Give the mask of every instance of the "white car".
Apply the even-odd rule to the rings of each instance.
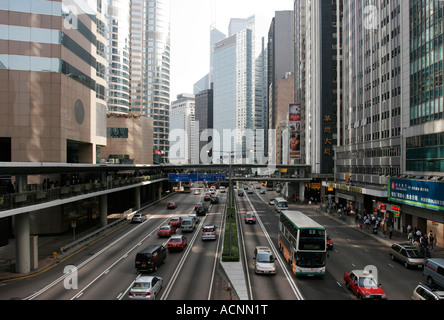
[[[219,190],[221,193],[225,193],[226,189],[224,186],[221,186],[219,189]]]
[[[217,227],[213,225],[207,225],[202,228],[202,240],[216,240],[217,235],[216,232]]]
[[[163,279],[158,276],[139,276],[134,282],[129,292],[129,299],[155,300],[163,285]]]
[[[276,259],[273,255],[269,247],[256,247],[254,254],[253,261],[254,265],[255,273],[260,274],[272,274],[272,275],[276,274],[276,268],[275,261]]]
[[[146,215],[137,213],[135,214],[134,214],[131,221],[134,222],[139,222],[139,223],[143,222],[147,219]]]
[[[270,205],[274,205],[275,203],[275,199],[270,199],[269,202]]]

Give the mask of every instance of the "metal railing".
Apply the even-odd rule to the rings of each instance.
[[[28,191],[19,193],[5,194],[0,197],[0,211],[2,211],[24,207],[48,202],[56,200],[65,199],[76,196],[93,193],[101,191],[114,189],[126,186],[139,184],[146,181],[150,181],[158,179],[168,179],[168,176],[157,174],[158,175],[141,176],[124,179],[120,179],[103,182],[97,182],[71,185],[41,190]]]

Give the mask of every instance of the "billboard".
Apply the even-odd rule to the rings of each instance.
[[[392,179],[388,179],[388,199],[391,201],[398,202],[417,207],[444,212],[444,183],[440,182],[418,180]]]
[[[289,104],[289,131],[290,135],[289,148],[290,152],[289,155],[290,159],[300,159],[301,157],[300,145],[301,141],[301,104]]]

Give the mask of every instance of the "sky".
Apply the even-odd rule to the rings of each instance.
[[[185,93],[193,93],[193,85],[209,72],[209,55],[210,27],[212,26],[227,35],[230,18],[247,18],[255,15],[257,20],[266,21],[266,26],[256,26],[256,30],[264,30],[260,36],[265,36],[264,32],[268,32],[269,27],[275,11],[293,10],[293,0],[171,0],[171,6],[170,10],[171,22],[171,101],[176,100],[178,94]]]

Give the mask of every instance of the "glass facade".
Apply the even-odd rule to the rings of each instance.
[[[430,0],[426,1],[410,0],[410,89],[410,125],[416,125],[444,118],[443,117],[443,28],[444,2]]]
[[[436,133],[432,134],[412,137],[406,139],[406,171],[427,172],[444,172],[444,133]]]
[[[131,7],[131,112],[140,114],[154,119],[153,134],[154,150],[162,152],[162,157],[159,161],[164,162],[168,157],[169,143],[168,139],[169,127],[170,85],[170,35],[169,0],[131,0]]]
[[[130,110],[130,97],[129,93],[130,89],[130,0],[109,0],[108,29],[108,68],[109,76],[108,97],[107,101],[108,105],[108,112],[115,113],[123,113],[128,114]]]

